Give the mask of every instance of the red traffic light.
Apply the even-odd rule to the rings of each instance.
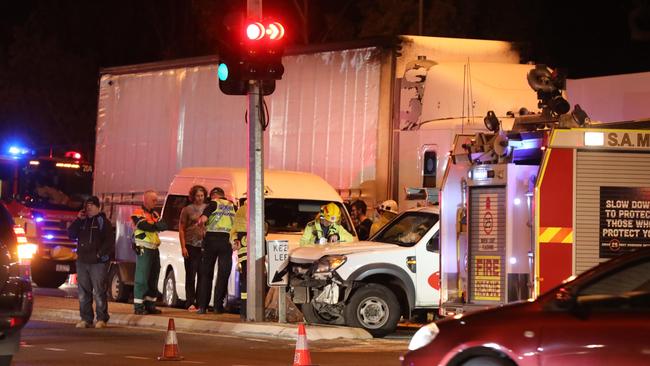
[[[269,24],[268,24],[266,28],[266,33],[268,36],[270,40],[272,40],[276,41],[282,39],[284,36],[285,31],[283,26],[281,23],[277,22],[273,22]]]
[[[249,40],[257,41],[262,39],[264,36],[266,32],[264,27],[261,23],[257,22],[252,22],[247,25],[246,30],[246,35]]]
[[[276,41],[280,40],[284,37],[285,33],[284,27],[281,23],[277,22],[270,22],[265,25],[260,22],[256,21],[249,21],[247,24],[245,29],[246,33],[246,38],[251,41],[259,41],[265,38],[272,41]]]

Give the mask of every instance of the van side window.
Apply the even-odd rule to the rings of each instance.
[[[162,219],[167,223],[169,230],[178,231],[181,210],[187,205],[189,204],[188,197],[185,195],[168,195],[164,206],[163,217]]]

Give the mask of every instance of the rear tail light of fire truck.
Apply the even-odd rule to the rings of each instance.
[[[25,230],[20,225],[14,225],[14,232],[17,238],[17,252],[18,258],[20,262],[27,261],[31,260],[36,253],[38,248],[36,244],[29,243],[25,234]]]

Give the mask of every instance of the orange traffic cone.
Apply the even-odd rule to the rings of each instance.
[[[170,317],[168,324],[168,329],[166,334],[166,338],[163,350],[163,355],[156,358],[160,361],[180,361],[185,358],[180,355],[177,338],[175,328],[174,319]]]
[[[311,361],[310,352],[308,348],[308,342],[305,328],[304,323],[300,323],[299,326],[295,352],[293,366],[314,366]]]

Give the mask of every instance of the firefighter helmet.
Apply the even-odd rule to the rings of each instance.
[[[396,201],[392,200],[386,200],[379,205],[378,210],[381,211],[387,211],[396,214],[398,214],[398,206]]]
[[[339,208],[336,204],[333,202],[321,207],[320,214],[320,218],[324,219],[332,223],[335,223],[339,221],[341,216],[341,212]]]

